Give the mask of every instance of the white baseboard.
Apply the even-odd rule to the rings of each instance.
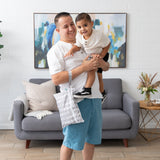
[[[0,124],[0,130],[3,130],[8,129],[6,130],[14,129],[14,125],[12,124]]]

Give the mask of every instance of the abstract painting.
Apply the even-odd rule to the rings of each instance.
[[[126,37],[127,13],[89,13],[94,23],[93,29],[98,29],[102,31],[103,31],[110,40],[111,41],[111,45],[108,52],[109,52],[109,58],[108,62],[110,63],[110,67],[113,68],[125,68],[126,66]],[[58,33],[55,31],[56,27],[54,23],[54,18],[56,14],[57,13],[34,13],[34,67],[40,69],[48,68],[47,57],[47,53],[51,47],[59,41],[60,37]],[[78,13],[70,13],[74,20]]]

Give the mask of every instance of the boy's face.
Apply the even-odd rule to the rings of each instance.
[[[76,32],[76,28],[74,23],[71,17],[69,16],[65,17],[63,17],[59,18],[56,30],[60,35],[60,40],[67,42],[74,42],[75,40]]]
[[[93,22],[90,22],[84,19],[83,19],[79,21],[77,21],[77,24],[76,22],[78,32],[86,39],[87,39],[91,36],[92,32]]]

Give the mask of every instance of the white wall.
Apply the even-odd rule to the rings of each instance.
[[[14,98],[20,95],[24,92],[24,88],[21,83],[23,80],[27,80],[32,77],[48,78],[49,76],[48,70],[40,70],[34,69],[34,65],[33,20],[33,12],[43,12],[56,13],[61,11],[76,12],[126,12],[128,13],[127,20],[127,67],[123,69],[110,69],[108,72],[104,73],[104,78],[111,78],[113,77],[122,78],[123,82],[123,89],[131,94],[135,98],[139,100],[143,98],[137,90],[138,77],[142,71],[152,74],[159,71],[160,67],[159,61],[160,57],[159,39],[160,35],[160,1],[158,0],[117,0],[83,0],[79,1],[73,0],[61,0],[57,1],[49,0],[36,0],[32,1],[24,0],[0,0],[0,18],[3,22],[0,29],[4,36],[4,37],[0,39],[0,43],[4,44],[5,48],[0,50],[2,57],[0,61],[0,129],[8,129],[13,128],[13,122],[9,122],[8,119],[9,112]],[[160,77],[160,72],[158,77]]]

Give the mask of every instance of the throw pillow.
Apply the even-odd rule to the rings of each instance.
[[[57,106],[55,98],[52,95],[56,93],[55,86],[51,80],[46,82],[45,82],[41,84],[36,84],[24,81],[23,84],[25,85],[26,91],[26,95],[29,102],[29,108],[34,111],[42,110],[46,110],[57,111]]]

